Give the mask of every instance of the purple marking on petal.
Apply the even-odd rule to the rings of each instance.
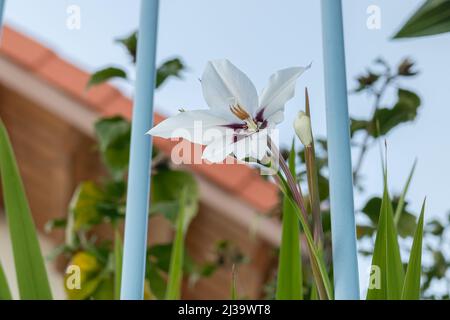
[[[265,129],[266,128],[268,123],[267,120],[264,120],[259,127],[259,129]]]
[[[247,125],[243,123],[233,123],[235,124],[231,124],[223,125],[223,127],[226,127],[234,130],[241,129],[246,129],[247,127]]]
[[[265,109],[266,108],[260,108],[262,109],[257,112],[259,113],[257,113],[255,118],[256,122],[264,122],[263,114]]]
[[[233,137],[233,142],[235,143],[245,138],[246,136],[247,138],[247,135],[237,134],[236,133]]]

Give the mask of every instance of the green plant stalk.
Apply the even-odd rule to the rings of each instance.
[[[401,298],[402,290],[405,276],[398,243],[397,234],[394,222],[392,204],[389,196],[387,184],[387,174],[385,170],[384,175],[384,190],[376,238],[372,260],[372,267],[375,272],[379,273],[380,279],[379,283],[380,287],[374,286],[369,288],[367,292],[367,300],[389,300]],[[371,284],[371,278],[368,283]]]
[[[300,188],[297,184],[294,177],[292,175],[288,166],[284,160],[277,147],[273,143],[269,136],[268,141],[268,148],[272,151],[274,160],[279,166],[286,176],[286,180],[279,174],[282,179],[282,181],[286,182],[287,189],[291,191],[291,194],[296,204],[300,209],[301,213],[307,223],[308,219],[307,212],[305,207],[302,193]],[[277,173],[280,173],[279,169]]]
[[[299,300],[303,299],[303,282],[302,275],[301,252],[301,248],[299,242],[299,235],[300,231],[299,222],[293,209],[288,199],[284,196],[283,200],[282,223],[282,238],[279,253],[278,274],[277,278],[276,299],[279,300]],[[295,152],[294,143],[293,141],[289,158],[289,165],[291,173],[295,172]]]
[[[407,181],[402,191],[394,216],[394,221],[396,226],[398,226],[399,221],[404,208],[405,202],[405,198],[409,188],[409,186],[413,176],[417,162],[417,160],[415,160],[413,165],[408,177]]]
[[[13,298],[12,297],[7,280],[2,266],[0,262],[0,300],[10,300]]]
[[[311,209],[313,220],[313,231],[315,243],[317,244],[318,248],[323,248],[323,240],[324,236],[322,226],[320,207],[319,187],[318,182],[317,172],[315,163],[314,146],[312,143],[310,146],[305,147],[305,153],[306,163],[308,182],[310,201],[311,205]]]
[[[300,212],[299,208],[295,206],[295,210],[302,226],[309,250],[309,255],[312,269],[319,296],[321,300],[329,300],[333,299],[333,293],[331,283],[329,279],[327,271],[321,255],[319,250],[315,245],[312,234],[311,233],[306,222]],[[289,198],[290,201],[293,205],[293,200]]]
[[[319,193],[318,174],[316,165],[315,150],[314,139],[312,139],[311,145],[305,147],[306,170],[307,174],[308,186],[311,207],[311,211],[313,219],[313,233],[315,242],[320,250],[323,246],[323,239],[324,237],[322,225],[320,207],[320,198]],[[305,112],[307,116],[311,119],[309,96],[307,88],[305,88]]]
[[[119,229],[116,225],[114,228],[114,253],[115,267],[114,272],[114,296],[115,300],[120,300],[121,278],[122,270],[122,266],[123,250],[122,241]]]
[[[21,299],[37,300],[42,299],[51,300],[52,296],[40,247],[24,188],[13,151],[6,129],[0,120],[0,170],[2,181],[5,208],[13,250],[18,287]]]
[[[326,269],[321,256],[318,252],[313,240],[308,222],[308,217],[300,187],[296,183],[287,165],[276,146],[272,142],[270,138],[268,140],[268,146],[272,152],[273,156],[286,176],[286,181],[280,171],[278,170],[279,181],[283,181],[279,185],[281,189],[288,198],[293,206],[299,218],[308,244],[311,266],[318,290],[320,298],[324,300],[328,299],[332,299],[332,293],[331,286]]]
[[[422,266],[421,264],[423,232],[424,219],[424,215],[426,199],[423,202],[421,211],[417,226],[415,233],[410,255],[409,261],[404,281],[402,293],[402,300],[416,300],[420,299],[420,285]]]
[[[177,219],[175,239],[173,244],[170,263],[167,288],[166,295],[166,300],[176,300],[180,299],[183,272],[184,246],[184,220],[186,201],[186,194],[187,190],[184,188],[181,193],[180,200],[180,206],[178,215]]]
[[[327,271],[321,255],[319,251],[314,242],[309,226],[306,221],[300,209],[289,192],[288,185],[284,178],[280,172],[278,172],[279,181],[279,185],[282,191],[289,201],[294,209],[297,216],[304,231],[303,237],[306,241],[308,246],[308,252],[315,281],[318,291],[320,299],[323,300],[333,299],[333,293],[331,283],[329,279]]]
[[[235,300],[239,299],[237,297],[236,280],[236,268],[235,264],[233,264],[232,269],[232,273],[231,290],[231,300]]]

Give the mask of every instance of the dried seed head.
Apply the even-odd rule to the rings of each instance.
[[[300,140],[304,146],[310,146],[313,140],[312,135],[310,119],[303,111],[300,111],[294,121],[293,125],[296,133]]]

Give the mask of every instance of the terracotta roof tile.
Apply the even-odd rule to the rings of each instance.
[[[254,177],[250,179],[250,181],[248,185],[241,189],[240,196],[243,200],[253,204],[253,206],[262,212],[266,212],[272,210],[277,206],[279,202],[278,189],[276,185],[264,180],[260,177]]]
[[[35,72],[40,76],[51,83],[65,90],[72,95],[82,100],[100,112],[109,107],[108,102],[113,101],[113,98],[119,96],[120,94],[118,90],[111,86],[106,84],[96,86],[86,91],[86,85],[90,77],[89,74],[70,64],[58,57],[54,57],[53,59],[50,59],[36,68]]]
[[[126,97],[122,95],[116,95],[107,105],[107,107],[102,109],[101,112],[102,115],[107,117],[120,115],[121,116],[128,119],[131,119],[132,114],[132,110],[133,104],[131,100]]]
[[[2,43],[0,48],[0,52],[6,56],[12,59],[17,63],[28,69],[33,70],[47,59],[55,57],[55,55],[52,51],[26,36],[6,26],[5,26],[2,32]]]
[[[84,103],[104,116],[120,115],[130,119],[132,112],[132,101],[123,95],[111,85],[105,84],[95,87],[88,91],[85,90],[89,74],[55,55],[52,51],[33,40],[5,26],[3,33],[3,39],[0,53],[34,73],[38,76]],[[245,165],[241,164],[230,165],[226,164],[206,164],[201,159],[201,153],[193,151],[202,150],[202,146],[194,145],[186,141],[179,142],[158,138],[154,138],[155,147],[169,155],[175,146],[190,151],[185,154],[181,154],[181,160],[185,163],[196,163],[189,166],[192,170],[200,174],[254,207],[254,208],[263,212],[273,209],[278,203],[278,192],[275,185],[261,178],[256,171]],[[154,122],[158,123],[165,118],[155,112]]]

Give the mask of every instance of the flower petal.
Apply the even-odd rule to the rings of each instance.
[[[210,162],[215,163],[221,163],[232,153],[233,149],[233,135],[225,135],[216,139],[207,145],[203,151],[202,158]]]
[[[261,160],[266,156],[269,150],[267,145],[268,134],[267,130],[262,130],[258,132],[248,136],[236,142],[233,146],[233,151],[235,155],[238,160],[242,160],[246,158]]]
[[[258,95],[255,87],[247,76],[230,62],[225,60],[216,60],[208,62],[201,80],[204,98],[212,111],[226,117],[231,120],[236,118],[230,111],[230,106],[237,104],[244,108],[251,116],[258,107]]]
[[[263,91],[260,98],[260,106],[259,110],[264,109],[263,114],[264,119],[267,119],[279,111],[283,112],[285,103],[293,97],[295,93],[295,89],[296,81],[300,75],[311,66],[305,67],[296,67],[280,70],[272,75],[269,80],[269,84]],[[277,123],[283,121],[283,117],[279,114],[272,119]]]
[[[185,111],[164,120],[150,130],[147,134],[164,138],[183,138],[194,143],[203,144],[207,143],[205,135],[211,136],[214,134],[219,135],[223,135],[227,129],[223,126],[229,125],[229,121],[222,118],[216,115],[209,110],[193,110],[191,111]],[[205,134],[206,129],[208,134]]]

